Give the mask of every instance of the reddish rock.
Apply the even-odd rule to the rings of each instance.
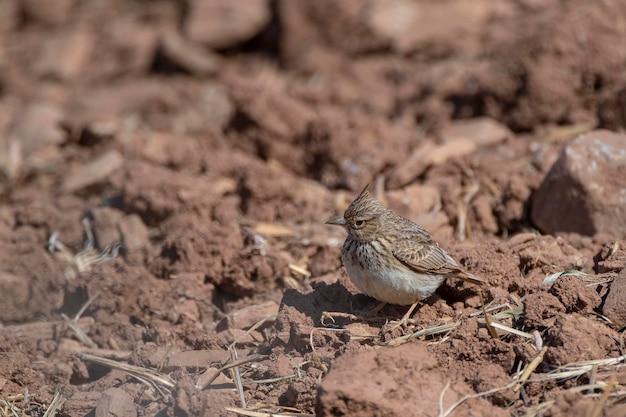
[[[10,134],[19,140],[22,151],[26,154],[30,154],[49,144],[56,145],[60,144],[65,139],[66,134],[61,127],[61,122],[63,118],[63,112],[59,107],[54,104],[46,102],[35,102],[26,106],[22,111],[18,113],[12,123]]]
[[[175,31],[169,31],[161,36],[161,42],[162,54],[167,60],[186,71],[202,76],[213,75],[217,74],[221,68],[221,60],[218,55],[202,46],[194,43]]]
[[[430,185],[412,184],[402,189],[390,191],[384,196],[388,206],[399,214],[403,216],[411,219],[423,214],[427,213],[441,203],[441,196],[438,188]]]
[[[486,117],[478,117],[478,118],[456,121],[445,127],[439,133],[440,138],[445,142],[454,142],[458,140],[470,140],[479,146],[494,145],[502,142],[512,135],[510,131],[507,127],[493,119]]]
[[[48,25],[53,26],[59,25],[65,23],[69,20],[74,3],[75,0],[48,0],[44,1],[36,0],[21,0],[22,12],[26,18]]]
[[[103,181],[122,167],[124,163],[124,158],[117,150],[110,150],[91,162],[74,171],[69,172],[66,176],[61,187],[62,192],[68,193],[77,191]]]
[[[490,13],[489,1],[481,0],[469,0],[449,2],[418,2],[410,0],[394,0],[392,1],[373,2],[368,9],[367,20],[368,26],[379,36],[384,39],[390,39],[395,50],[402,53],[407,53],[429,44],[441,44],[451,47],[456,44],[461,44],[456,40],[460,37],[467,38],[472,36],[476,37],[485,25]]]
[[[217,328],[218,331],[226,329],[236,329],[247,330],[261,320],[266,319],[275,318],[279,308],[278,304],[273,301],[268,301],[263,303],[250,306],[233,312],[228,315],[218,323]],[[267,324],[273,323],[273,319],[272,321]],[[266,325],[262,327],[268,327]]]
[[[137,416],[137,410],[132,398],[127,392],[120,388],[110,388],[103,392],[101,397],[98,401],[95,411],[95,417],[133,417]]]
[[[437,416],[439,397],[445,389],[447,381],[451,383],[442,399],[444,410],[462,397],[473,392],[457,375],[447,373],[439,368],[434,358],[422,345],[411,343],[395,348],[370,349],[346,353],[335,360],[330,370],[319,387],[318,394],[317,415],[321,417],[337,415],[366,416]],[[483,399],[475,399],[461,405],[456,411],[460,415],[469,415],[470,409],[477,415],[504,416],[508,413]]]
[[[139,216],[135,214],[130,214],[121,219],[118,225],[124,244],[124,247],[130,254],[140,249],[149,247],[150,242],[148,229]]]
[[[78,76],[85,68],[93,51],[95,41],[90,31],[86,29],[77,29],[75,30],[59,32],[44,40],[40,53],[33,64],[32,68],[35,74],[43,78],[50,78],[65,81],[70,80]]]
[[[606,298],[603,308],[603,314],[611,320],[611,324],[613,328],[620,330],[626,327],[626,270],[622,270],[620,274],[615,277],[613,282],[611,283],[610,290]]]
[[[96,237],[99,248],[103,249],[107,247],[111,247],[117,243],[120,243],[122,239],[118,226],[124,214],[119,210],[108,207],[97,207],[90,211],[93,221],[94,232]]]
[[[184,25],[185,32],[191,40],[205,45],[212,48],[227,48],[250,39],[261,31],[268,23],[271,17],[268,0],[250,0],[243,2],[224,0],[195,0],[190,2],[190,11]]]
[[[626,136],[603,130],[598,130],[578,137],[566,147],[544,180],[535,196],[531,216],[536,226],[545,233],[572,232],[588,235],[604,232],[617,236],[626,236]]]

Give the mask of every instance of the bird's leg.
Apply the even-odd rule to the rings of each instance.
[[[418,300],[411,305],[409,309],[403,316],[401,320],[395,323],[391,330],[394,330],[399,327],[406,327],[407,324],[412,314],[417,306],[419,302]]]
[[[371,309],[357,311],[356,314],[361,316],[367,319],[375,319],[378,314],[384,307],[387,303],[386,302],[382,302],[375,307]]]
[[[378,314],[387,304],[386,302],[381,302],[381,303],[371,310],[370,314],[373,316]]]

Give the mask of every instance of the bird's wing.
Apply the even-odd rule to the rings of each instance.
[[[398,238],[395,243],[393,249],[393,254],[397,259],[410,268],[419,273],[442,275],[462,272],[457,262],[447,254],[445,250],[438,246],[435,242],[430,239],[425,239],[417,234],[409,233]]]
[[[487,284],[487,281],[475,275],[463,270],[457,262],[428,235],[424,235],[418,231],[410,231],[397,239],[393,248],[393,253],[396,258],[405,265],[418,273],[454,276],[477,285]]]

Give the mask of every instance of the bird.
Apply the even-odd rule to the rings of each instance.
[[[485,280],[464,270],[434,239],[427,231],[412,221],[401,216],[385,206],[378,200],[371,196],[368,184],[344,212],[343,216],[330,219],[325,224],[343,227],[348,234],[342,247],[341,258],[346,271],[351,280],[361,292],[381,302],[373,311],[377,314],[386,304],[407,305],[411,306],[397,325],[406,325],[417,305],[432,295],[448,277],[455,277],[480,286],[487,284]]]

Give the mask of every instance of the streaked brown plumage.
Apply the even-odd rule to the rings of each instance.
[[[484,280],[463,270],[459,264],[442,249],[429,233],[418,225],[387,208],[379,201],[373,198],[366,187],[361,193],[349,206],[342,217],[331,219],[326,223],[344,227],[348,234],[342,249],[341,258],[349,276],[360,291],[384,303],[404,305],[412,305],[402,321],[406,322],[418,302],[432,295],[447,277],[456,277],[479,285],[486,284]]]

